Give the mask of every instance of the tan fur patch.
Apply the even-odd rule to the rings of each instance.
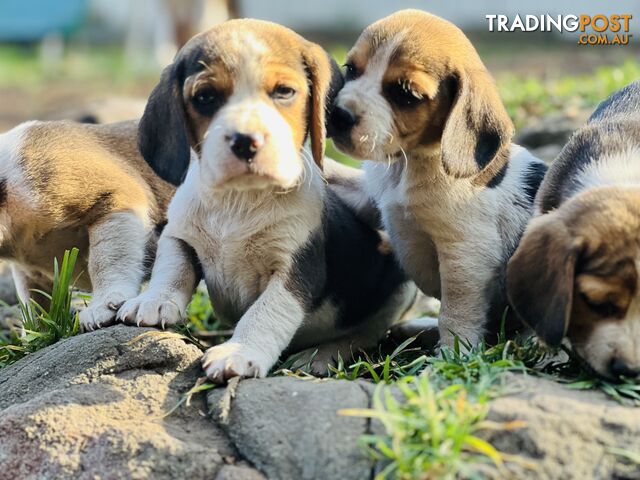
[[[140,155],[137,146],[137,121],[106,125],[87,125],[61,121],[32,124],[26,128],[17,157],[16,168],[21,169],[27,192],[8,185],[6,207],[11,223],[11,235],[2,242],[2,254],[30,266],[50,273],[53,256],[61,257],[63,251],[75,246],[81,249],[80,268],[87,268],[83,265],[89,253],[87,228],[113,212],[135,211],[146,217],[146,221],[157,224],[163,221],[167,205],[173,193],[173,188],[158,178]],[[90,284],[82,280],[78,287],[89,288]]]

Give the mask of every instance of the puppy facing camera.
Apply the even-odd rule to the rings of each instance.
[[[338,68],[322,48],[282,26],[258,20],[236,20],[223,23],[191,40],[165,70],[140,123],[139,138],[141,151],[151,167],[163,178],[179,186],[168,210],[168,223],[158,243],[157,257],[148,289],[121,307],[119,317],[128,324],[165,326],[181,321],[197,282],[203,276],[219,317],[236,325],[231,339],[205,352],[202,364],[209,379],[221,383],[234,376],[265,377],[283,352],[314,351],[313,370],[324,373],[333,360],[377,343],[389,326],[401,317],[415,297],[415,286],[409,282],[376,229],[363,223],[323,179],[326,110],[343,80]],[[331,177],[357,182],[361,181],[362,173],[351,168],[331,166]],[[310,152],[304,145],[309,138]]]

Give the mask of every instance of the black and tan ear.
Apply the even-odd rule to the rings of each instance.
[[[559,346],[568,329],[573,301],[576,264],[583,247],[582,239],[571,236],[564,223],[552,214],[548,214],[533,220],[507,266],[507,295],[511,306],[525,323],[530,326],[545,343],[551,346]]]
[[[457,178],[470,177],[484,170],[495,170],[496,174],[507,160],[505,149],[509,146],[514,132],[514,127],[505,109],[493,80],[489,73],[483,67],[471,70],[459,72],[452,78],[455,90],[453,104],[445,124],[441,142],[442,160],[447,173]]]
[[[183,81],[180,77],[180,68],[174,63],[163,70],[160,81],[151,93],[138,129],[138,146],[142,155],[159,177],[177,186],[183,181],[189,166],[190,156],[190,149],[181,90]]]
[[[310,86],[309,131],[311,142],[312,155],[316,164],[322,169],[326,140],[326,120],[328,116],[328,111],[331,107],[336,96],[344,82],[339,66],[321,46],[311,43],[303,55]]]

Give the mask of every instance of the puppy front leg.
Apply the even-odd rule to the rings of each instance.
[[[234,376],[253,377],[264,377],[291,341],[304,319],[305,313],[301,301],[287,288],[285,279],[277,275],[272,278],[264,291],[242,317],[236,326],[233,335],[227,342],[211,348],[205,352],[202,360],[203,368],[210,379],[217,383],[222,383]]]
[[[438,324],[441,345],[453,346],[455,336],[472,345],[478,344],[483,338],[485,331],[487,304],[486,292],[488,284],[491,280],[492,267],[484,262],[491,254],[483,255],[474,245],[473,249],[468,245],[453,251],[449,250],[440,254],[440,268],[442,287],[441,307]],[[476,252],[472,256],[468,252]]]
[[[196,269],[196,256],[191,247],[182,240],[163,234],[159,239],[155,262],[148,288],[141,294],[125,303],[118,312],[118,316],[124,323],[142,326],[158,326],[172,325],[181,321],[186,315],[186,309],[199,279]]]
[[[117,311],[126,300],[135,296],[139,291],[143,276],[143,267],[146,248],[150,233],[150,226],[137,214],[132,211],[120,211],[108,215],[89,228],[89,246],[88,271],[91,280],[93,295],[89,306],[79,314],[80,325],[86,330],[92,330],[114,323]]]

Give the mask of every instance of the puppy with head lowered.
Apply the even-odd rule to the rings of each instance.
[[[367,27],[348,54],[346,65],[346,83],[337,96],[330,123],[336,145],[344,152],[364,160],[365,187],[379,208],[394,250],[404,268],[425,294],[442,298],[439,325],[441,343],[451,345],[455,334],[474,343],[499,326],[507,305],[504,284],[506,263],[516,246],[532,211],[533,198],[547,167],[524,149],[511,143],[513,128],[492,79],[469,41],[459,29],[445,20],[421,11],[407,10],[392,15]]]
[[[153,261],[156,241],[164,221],[166,208],[175,188],[154,174],[137,149],[137,122],[132,121],[106,125],[86,125],[63,121],[51,122],[28,122],[0,135],[0,258],[10,261],[19,299],[27,305],[34,289],[52,291],[52,258],[61,259],[65,249],[80,248],[76,271],[81,273],[74,286],[93,293],[93,298],[88,307],[79,313],[81,327],[89,330],[113,323],[118,309],[125,301],[138,293],[143,279]],[[40,303],[46,298],[36,298]]]
[[[140,147],[147,161],[162,177],[180,185],[169,207],[167,225],[159,241],[157,259],[147,291],[124,305],[118,314],[125,322],[143,325],[166,325],[180,321],[202,272],[218,316],[237,324],[230,340],[207,351],[202,359],[205,371],[212,380],[222,382],[233,376],[265,376],[285,349],[297,351],[321,344],[314,365],[325,369],[330,356],[375,343],[391,322],[400,317],[415,296],[415,286],[407,281],[392,255],[381,251],[379,234],[361,222],[323,181],[322,171],[325,137],[325,107],[342,81],[340,72],[324,50],[284,27],[268,22],[244,19],[225,22],[191,40],[163,73],[161,81],[152,94],[140,125]],[[198,157],[189,164],[190,146]],[[310,136],[311,153],[303,146]]]
[[[640,376],[640,291],[638,284],[638,273],[640,266],[640,82],[637,81],[614,94],[599,106],[586,125],[575,133],[552,165],[536,196],[536,217],[529,225],[508,267],[508,292],[510,301],[519,315],[550,345],[559,345],[566,335],[574,351],[599,374],[611,378]]]

